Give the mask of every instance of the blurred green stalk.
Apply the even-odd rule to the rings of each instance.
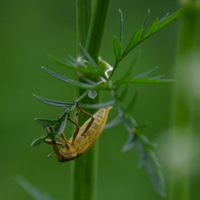
[[[177,149],[178,144],[185,138],[187,140],[193,137],[195,122],[194,123],[195,113],[195,99],[190,93],[188,85],[190,85],[190,79],[186,78],[188,77],[187,71],[189,67],[187,63],[189,58],[191,58],[195,55],[197,51],[198,42],[198,27],[200,24],[199,16],[200,16],[200,0],[182,0],[180,2],[182,9],[182,14],[180,18],[180,24],[178,36],[179,42],[178,44],[177,55],[174,72],[175,80],[173,91],[172,99],[171,114],[171,130],[172,142],[170,147],[172,151],[170,156],[173,157],[170,170],[171,170],[170,190],[169,199],[172,200],[190,200],[190,170],[192,163],[189,162],[190,158],[190,145],[180,145],[182,149],[177,157],[174,157],[178,150]],[[180,164],[177,170],[176,168],[176,163],[180,158],[185,161]],[[190,142],[189,140],[185,144]]]
[[[102,40],[104,29],[106,19],[110,0],[103,1],[97,0],[92,5],[90,0],[76,0],[77,8],[77,29],[78,51],[79,58],[82,54],[79,47],[79,44],[82,44],[97,63]],[[96,193],[97,162],[98,152],[98,141],[86,154],[72,162],[71,178],[72,184],[72,200],[94,200]],[[86,98],[81,103],[89,104],[98,103],[100,98],[98,92],[98,97],[94,100]],[[82,125],[89,117],[80,113],[79,121],[79,125]],[[96,77],[87,75],[87,78],[91,80],[97,82]],[[77,96],[80,96],[85,91],[82,89],[78,89],[78,93]],[[85,109],[85,111],[93,114],[95,109]],[[78,78],[83,82],[82,77],[86,77],[84,74]]]

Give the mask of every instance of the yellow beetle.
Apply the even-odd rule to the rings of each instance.
[[[77,105],[78,112],[77,110],[75,121],[74,121],[69,118],[67,119],[70,121],[76,126],[76,129],[69,142],[66,138],[64,133],[61,133],[62,140],[58,137],[56,137],[59,141],[60,142],[53,140],[49,140],[47,139],[43,141],[46,143],[52,145],[58,161],[61,162],[69,161],[73,160],[77,158],[89,150],[100,136],[106,123],[110,109],[112,109],[112,107],[101,108],[101,109],[97,111],[94,115],[92,115],[84,111],[78,106]],[[78,123],[78,116],[80,112],[81,112],[91,117],[84,123],[82,127],[79,127],[77,123]],[[61,146],[60,150],[57,146],[58,145],[62,145]]]

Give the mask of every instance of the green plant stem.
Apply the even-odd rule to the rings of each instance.
[[[86,48],[89,53],[96,62],[98,59],[100,49],[103,35],[106,19],[109,6],[110,0],[103,1],[101,0],[96,0],[94,3],[94,8],[92,14],[91,23],[87,40]]]
[[[190,93],[187,89],[186,85],[190,84],[187,78],[187,69],[191,66],[186,65],[187,58],[196,52],[197,48],[197,36],[198,38],[197,30],[200,23],[198,17],[200,10],[200,6],[197,1],[185,0],[186,1],[181,1],[182,13],[180,20],[180,25],[178,37],[179,41],[176,62],[174,72],[176,81],[174,85],[172,98],[171,115],[171,130],[172,142],[170,148],[175,149],[180,141],[184,138],[188,139],[192,137],[194,124],[195,111],[194,104],[195,104],[194,99],[191,95],[186,95]],[[180,171],[174,170],[174,163],[171,164],[170,173],[171,174],[170,189],[169,200],[190,200],[190,163],[185,161],[184,161],[180,167]],[[184,152],[188,152],[191,150],[185,146],[181,148]],[[182,158],[184,155],[180,154],[176,159]],[[171,156],[176,153],[172,151]]]
[[[86,44],[86,48],[88,52],[97,63],[101,44],[107,13],[109,4],[109,0],[107,1],[96,0],[93,7],[91,20],[89,20],[89,14],[84,12],[89,12],[91,5],[87,0],[77,0],[77,12],[78,19],[77,17],[78,43],[78,47],[81,42],[82,45]],[[72,162],[72,200],[95,200],[96,190],[97,165],[98,149],[98,141],[86,154],[85,154],[79,158]],[[88,104],[98,103],[100,98],[98,92],[98,97],[94,100],[88,98],[84,98],[82,102]],[[79,118],[79,125],[82,125],[89,117],[81,114]],[[97,81],[95,76],[88,76],[86,77],[93,81]],[[86,109],[84,110],[92,114],[95,112],[94,109]],[[78,97],[85,91],[82,89],[78,89]],[[86,17],[83,21],[82,17]],[[90,28],[88,33],[88,27]],[[80,51],[78,51],[78,52],[80,56]],[[78,78],[81,79],[81,76]]]
[[[77,27],[77,43],[78,41],[77,50],[78,48],[77,52],[79,52],[76,54],[81,55],[82,53],[79,44],[82,44],[82,46],[85,46],[87,40],[89,27],[91,18],[91,0],[76,0],[76,5]]]

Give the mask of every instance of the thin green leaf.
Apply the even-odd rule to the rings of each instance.
[[[60,122],[53,127],[56,133],[56,135],[60,135],[65,129],[67,122],[68,113],[66,112],[57,120]]]
[[[148,9],[148,11],[146,15],[143,23],[144,29],[144,31],[146,31],[149,18],[150,14],[150,9]]]
[[[122,51],[122,45],[118,38],[115,36],[113,36],[113,41],[114,51],[116,59],[116,60],[120,60]]]
[[[86,66],[83,62],[81,63],[76,60],[70,61],[71,60],[67,60],[67,62],[60,59],[52,55],[48,55],[53,61],[62,66],[68,69],[70,69],[76,71],[85,72],[86,74],[87,70]],[[71,56],[70,58],[72,58]]]
[[[105,76],[104,75],[103,73],[100,73],[99,69],[95,69],[92,64],[88,63],[90,62],[84,63],[83,61],[79,61],[74,58],[70,57],[72,61],[68,60],[66,61],[68,62],[59,59],[59,58],[54,57],[56,56],[49,55],[49,56],[53,61],[66,68],[69,69],[76,71],[77,71],[90,74],[101,76]]]
[[[144,34],[143,33],[142,39],[149,37],[150,35],[154,33],[154,31],[158,25],[159,21],[159,18],[156,18],[149,28],[148,28]]]
[[[148,84],[156,84],[167,83],[171,83],[174,81],[170,79],[162,79],[146,78],[142,78],[136,79],[132,77],[128,78],[123,80],[121,79],[115,82],[115,84],[118,88],[118,85],[121,85],[123,83],[133,83]]]
[[[55,73],[43,67],[42,67],[46,72],[59,79],[67,83],[69,83],[75,86],[86,89],[91,89],[95,87],[92,85],[81,82],[75,81],[71,79],[65,77]]]
[[[130,124],[130,122],[126,119],[124,119],[124,123],[125,127],[127,130],[129,135],[128,139],[122,149],[122,152],[124,152],[128,151],[133,148],[133,147],[135,144],[135,140],[136,138],[134,133],[133,128]]]
[[[119,8],[120,18],[120,34],[119,38],[120,40],[119,39],[120,43],[122,43],[123,37],[123,14],[121,10]]]
[[[48,119],[39,118],[35,118],[35,121],[39,123],[40,124],[45,127],[49,127],[53,128],[53,129],[57,135],[58,134],[59,134],[64,131],[65,125],[63,125],[63,123],[66,124],[66,122],[68,114],[67,112],[64,112],[61,117],[60,117],[57,119],[52,120]],[[57,132],[59,131],[59,133],[56,133]]]
[[[75,100],[75,102],[79,102],[81,100],[87,95],[88,95],[89,90],[86,90],[80,97]]]
[[[128,76],[129,78],[132,73],[133,68],[137,62],[139,57],[140,52],[137,52],[137,53],[134,58],[133,61],[126,72],[122,78],[123,79],[127,78]]]
[[[169,14],[168,12],[159,22],[159,24],[165,20],[166,19],[168,19],[166,18],[170,15]]]
[[[94,90],[89,90],[88,95],[89,98],[94,99],[96,98],[97,94],[98,93]]]
[[[164,75],[160,75],[155,77],[150,77],[149,79],[151,80],[156,79],[160,80],[161,78],[165,77],[165,74],[162,74]],[[173,81],[172,79],[171,81]]]
[[[75,104],[72,102],[64,102],[52,100],[41,97],[33,94],[34,97],[39,100],[45,103],[53,106],[64,107],[70,107],[71,106]]]
[[[49,132],[43,136],[37,139],[32,142],[31,146],[36,146],[42,143],[45,139],[49,138],[50,139],[54,139],[55,134],[56,135],[60,135],[64,130],[66,126],[68,114],[67,112],[64,112],[60,118],[56,120],[51,120],[38,118],[34,119],[40,124],[46,127],[51,127],[51,129],[49,129]]]
[[[146,72],[141,74],[134,77],[136,79],[138,79],[146,77],[152,73],[156,70],[158,69],[157,65],[156,67]]]
[[[96,104],[81,104],[82,107],[89,108],[94,108],[94,109],[107,107],[108,106],[112,106],[116,104],[116,102],[117,101],[113,100],[108,102]]]
[[[92,80],[82,76],[81,79],[82,80],[87,83],[88,83],[92,85],[96,85],[97,83]]]
[[[127,47],[123,53],[122,56],[123,59],[140,41],[144,28],[142,25],[135,33],[129,43]]]
[[[140,166],[145,166],[150,177],[156,190],[161,197],[166,197],[166,195],[164,183],[163,181],[164,181],[161,170],[159,167],[155,166],[156,163],[154,161],[153,165],[150,160],[146,151],[143,146],[139,140],[138,138],[136,141],[136,142],[140,155]]]
[[[142,26],[136,31],[130,42],[128,46],[122,55],[121,59],[125,57],[132,49],[146,39],[150,36],[158,31],[167,25],[174,20],[181,14],[181,10],[180,10],[169,16],[167,15],[163,17],[160,21],[158,20],[160,19],[156,18],[149,28]]]
[[[146,32],[141,39],[142,40],[146,39],[148,37],[156,32],[167,25],[174,20],[181,14],[181,10],[178,11],[169,16],[167,15],[169,14],[165,15],[159,22],[159,19],[156,19],[151,26]]]
[[[108,129],[113,127],[117,125],[123,121],[124,117],[123,115],[119,114],[118,116],[113,119],[113,120],[109,122],[105,125],[104,129]]]
[[[92,64],[95,69],[98,69],[98,65],[97,64],[90,55],[84,47],[80,44],[80,47],[83,53],[91,64]]]
[[[57,124],[58,122],[58,120],[53,120],[41,118],[35,118],[35,121],[45,127],[51,127]]]
[[[149,75],[155,71],[158,67],[156,67],[146,72],[141,74],[134,77],[128,77],[128,73],[127,72],[127,77],[124,76],[122,79],[116,81],[115,83],[117,86],[118,88],[121,84],[126,83],[151,83],[155,84],[162,83],[169,83],[174,81],[170,79],[160,79],[165,75],[161,75],[154,77],[148,77],[148,75]]]
[[[127,116],[128,120],[129,120],[132,127],[134,127],[133,131],[135,135],[136,133],[136,128],[138,128],[138,125],[133,117],[130,115],[131,116]]]
[[[36,146],[40,145],[45,139],[49,138],[49,134],[45,134],[45,135],[41,137],[34,140],[31,144],[31,146],[35,147]]]
[[[148,140],[145,135],[141,134],[143,135],[139,135],[139,137],[141,140],[145,145],[146,146],[150,147],[151,148],[156,148],[157,146],[158,145],[154,142]],[[142,126],[138,128],[137,129],[137,130],[140,129],[144,128],[145,125]]]
[[[68,62],[71,62],[73,66],[77,66],[77,63],[79,65],[80,64],[82,66],[86,67],[86,65],[84,61],[85,60],[82,60],[78,61],[80,60],[72,57],[73,56],[68,55],[69,59],[64,59]]]
[[[118,99],[119,101],[123,101],[128,93],[129,84],[126,84],[125,86],[125,90],[124,88],[122,92],[119,96]]]
[[[122,148],[122,152],[124,152],[128,151],[133,148],[135,144],[135,140],[134,135],[129,135],[128,139]]]
[[[135,106],[137,98],[139,94],[139,90],[137,90],[133,96],[133,97],[130,102],[126,109],[127,114],[128,113],[131,113],[133,110]]]
[[[169,13],[167,13],[167,15],[162,18],[159,22],[159,24],[156,30],[157,31],[168,24],[174,20],[181,14],[182,10],[180,10],[174,13],[169,16]]]

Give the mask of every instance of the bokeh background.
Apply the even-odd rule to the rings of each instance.
[[[70,163],[58,163],[54,156],[47,158],[48,154],[52,152],[51,147],[43,144],[36,148],[30,147],[31,142],[42,135],[45,131],[34,121],[34,117],[53,118],[62,112],[62,108],[56,108],[43,104],[32,97],[32,93],[48,98],[63,101],[72,101],[75,93],[75,88],[56,79],[45,73],[39,66],[43,66],[56,72],[71,78],[76,76],[72,71],[66,70],[54,63],[46,55],[51,54],[62,59],[70,55],[75,57],[77,48],[76,37],[76,14],[75,1],[63,0],[38,0],[30,1],[20,0],[16,1],[12,0],[6,1],[0,0],[0,53],[0,64],[1,112],[0,169],[0,199],[4,200],[21,199],[32,199],[27,193],[16,181],[16,176],[21,176],[42,191],[50,195],[55,199],[68,199],[70,195]],[[135,148],[126,153],[122,153],[121,149],[128,136],[122,123],[114,128],[103,132],[99,144],[99,155],[97,200],[124,199],[128,200],[135,199],[145,200],[153,199],[162,199],[156,194],[145,169],[138,169],[137,165],[138,159],[138,153]],[[143,21],[148,9],[151,10],[150,23],[157,17],[163,17],[167,12],[172,13],[179,9],[178,2],[173,0],[123,0],[125,1],[115,0],[111,2],[101,52],[101,57],[112,65],[114,61],[114,56],[112,44],[112,35],[119,35],[119,8],[123,11],[124,19],[124,43],[126,44],[134,32]],[[121,65],[115,77],[119,77],[129,65],[137,51],[141,51],[140,59],[135,67],[134,75],[136,75],[158,66],[160,67],[154,75],[165,74],[167,78],[173,78],[173,69],[176,50],[178,19],[140,45],[129,55]],[[145,129],[145,134],[149,139],[159,143],[161,136],[166,134],[169,120],[169,110],[172,85],[132,85],[126,100],[127,104],[137,88],[141,90],[136,107],[132,113],[138,123],[149,122],[149,126]],[[106,101],[111,99],[110,93],[102,93],[102,101]],[[197,185],[193,186],[194,200],[198,198]],[[110,121],[116,114],[116,109],[110,113]],[[67,135],[69,138],[73,130],[70,126]],[[162,148],[158,145],[157,152]],[[163,169],[165,174],[165,165]],[[196,179],[200,178],[198,174]]]

